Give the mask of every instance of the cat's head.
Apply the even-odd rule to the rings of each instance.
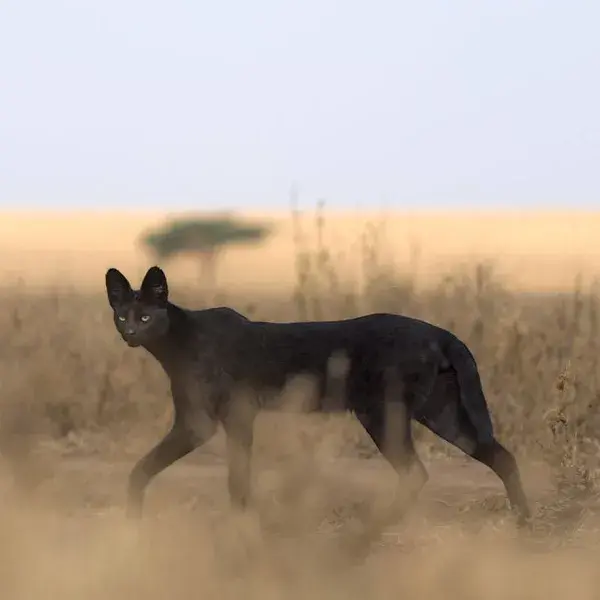
[[[105,275],[107,293],[110,306],[113,310],[115,326],[126,343],[131,347],[135,347],[150,344],[159,340],[168,332],[169,327],[168,304],[168,287],[165,274],[159,267],[153,266],[146,272],[139,290],[133,290],[128,280],[117,268],[109,268]]]

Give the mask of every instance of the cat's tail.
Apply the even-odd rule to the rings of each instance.
[[[479,371],[474,357],[466,345],[456,338],[448,346],[445,353],[456,374],[459,390],[462,405],[477,433],[477,442],[482,443],[491,443],[494,439],[493,425],[485,396],[483,390]]]

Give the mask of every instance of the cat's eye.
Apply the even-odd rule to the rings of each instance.
[[[126,317],[122,316],[118,316],[118,320],[122,322],[125,322],[126,321]]]
[[[144,322],[148,322],[150,320],[150,316],[148,315],[142,315],[140,318],[141,321]]]

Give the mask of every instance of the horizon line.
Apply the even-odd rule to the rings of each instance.
[[[492,206],[478,207],[433,207],[429,206],[417,207],[351,207],[329,206],[325,204],[322,208],[316,202],[312,205],[293,208],[240,207],[236,208],[168,208],[128,206],[124,207],[58,207],[0,206],[0,214],[13,215],[38,215],[67,216],[97,214],[130,214],[166,216],[201,215],[217,215],[254,214],[279,216],[288,215],[294,212],[302,213],[322,211],[331,214],[438,214],[478,214],[482,215],[513,214],[562,214],[571,213],[596,214],[600,213],[600,205],[596,208],[579,206],[565,207],[550,206],[546,208],[537,206],[509,207],[496,207]]]

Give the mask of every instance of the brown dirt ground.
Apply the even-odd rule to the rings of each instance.
[[[522,462],[523,478],[541,527],[525,537],[519,537],[507,509],[502,485],[488,469],[465,457],[423,457],[431,478],[407,516],[371,536],[365,507],[388,501],[397,479],[383,458],[318,460],[310,457],[290,462],[257,458],[254,463],[255,510],[241,517],[229,509],[221,438],[172,466],[155,479],[148,492],[145,517],[139,528],[125,521],[123,510],[127,475],[138,456],[131,455],[115,460],[112,454],[89,456],[47,450],[42,466],[46,478],[30,493],[15,491],[6,464],[0,471],[0,491],[3,497],[0,526],[3,543],[0,564],[0,591],[5,598],[147,598],[362,598],[371,597],[446,598],[563,597],[558,570],[578,578],[575,588],[568,588],[572,597],[592,598],[599,582],[594,565],[598,523],[593,514],[586,524],[587,537],[580,539],[579,549],[563,549],[565,536],[549,531],[550,512],[542,509],[552,504],[555,494],[549,474],[543,465]],[[582,510],[570,519],[570,534],[577,529]],[[539,576],[541,568],[550,569],[553,586]]]
[[[421,492],[417,506],[411,511],[440,524],[454,521],[458,514],[479,502],[492,501],[490,517],[494,512],[494,499],[498,507],[504,505],[504,489],[499,479],[486,467],[469,458],[440,456],[424,460],[431,478]],[[148,488],[146,511],[150,519],[166,512],[195,510],[228,511],[226,457],[199,449],[192,455],[183,459],[160,474]],[[82,514],[99,509],[122,510],[127,476],[137,457],[131,456],[128,460],[110,461],[101,458],[72,456],[55,463],[52,470],[52,477],[40,490],[39,499],[58,501],[62,508]],[[360,499],[362,490],[374,495],[390,493],[396,480],[393,470],[381,457],[371,459],[337,458],[318,463],[319,473],[313,473],[314,478],[322,481],[329,480],[329,485],[346,491],[341,501],[352,505],[356,500],[350,492],[355,491]],[[524,483],[533,503],[547,499],[553,491],[549,474],[542,464],[526,464],[522,466]],[[256,465],[254,483],[263,497],[269,488],[277,485],[278,466],[274,465]]]

